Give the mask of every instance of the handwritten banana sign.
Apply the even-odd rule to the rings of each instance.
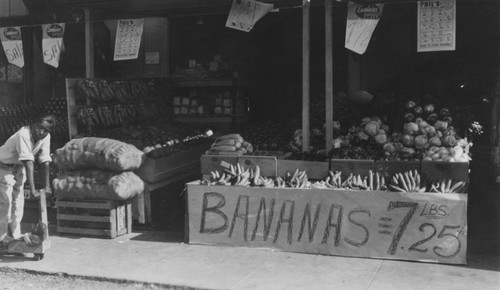
[[[331,255],[396,259],[439,262],[453,264],[465,264],[466,260],[467,220],[466,216],[467,194],[407,193],[386,192],[378,191],[341,191],[318,189],[309,190],[241,187],[231,186],[205,186],[189,183],[187,192],[189,221],[188,226],[189,242],[197,244],[252,247],[277,249],[285,251]]]

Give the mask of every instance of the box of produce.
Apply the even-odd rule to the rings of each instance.
[[[201,146],[199,147],[193,148],[173,154],[158,158],[152,158],[146,156],[140,168],[135,172],[139,177],[145,181],[153,183],[175,176],[187,170],[191,170],[196,171],[200,161],[199,158],[206,150],[207,146]]]
[[[374,162],[373,167],[375,171],[380,173],[387,179],[392,176],[397,172],[410,171],[414,172],[415,170],[421,174],[421,162],[417,161],[397,161],[391,160],[386,161],[384,160],[378,160]]]
[[[206,175],[208,176],[212,171],[217,170],[222,171],[228,168],[232,165],[236,165],[238,162],[238,156],[218,155],[203,154],[200,158],[201,166],[201,173],[204,177]]]
[[[328,176],[329,166],[328,162],[315,161],[295,160],[283,160],[279,159],[277,162],[277,175],[282,176],[289,172],[293,172],[297,169],[307,171],[308,175],[311,179],[322,179]]]
[[[273,177],[277,176],[278,159],[284,159],[288,155],[284,152],[278,151],[255,151],[248,155],[243,155],[238,157],[238,163],[243,166],[253,168],[259,165],[261,172],[261,174],[267,176],[273,176]]]
[[[454,183],[444,191],[440,192],[422,184],[420,174],[416,171],[397,172],[386,181],[379,172],[370,171],[368,175],[353,175],[343,178],[341,172],[328,171],[325,180],[309,181],[308,172],[296,169],[281,176],[273,177],[263,176],[259,167],[247,168],[232,165],[229,170],[211,172],[210,177],[201,181],[188,183],[187,198],[186,240],[193,244],[266,248],[292,252],[315,254],[394,259],[453,264],[465,264],[467,249],[467,195],[462,193],[463,183]]]
[[[367,160],[345,159],[332,159],[330,165],[330,171],[340,171],[343,173],[343,177],[345,177],[351,173],[355,174],[359,174],[366,175],[370,171],[374,170],[374,160]]]

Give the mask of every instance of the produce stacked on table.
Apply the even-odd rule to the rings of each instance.
[[[324,180],[309,180],[308,176],[306,171],[297,169],[292,173],[287,171],[285,176],[270,177],[262,176],[260,167],[257,165],[253,168],[246,168],[239,163],[221,171],[212,171],[209,178],[202,180],[200,184],[205,185],[246,186],[272,188],[294,188],[309,189],[313,188],[320,189],[343,190],[377,191],[411,192],[420,193],[425,192],[448,193],[465,193],[465,181],[460,181],[449,179],[443,179],[433,182],[426,182],[422,180],[419,172],[415,170],[412,171],[398,172],[393,175],[389,184],[387,184],[384,175],[378,172],[369,171],[367,175],[349,173],[344,179],[341,171],[330,172]]]
[[[296,127],[288,122],[273,122],[269,121],[267,122],[252,122],[249,129],[248,128],[248,133],[244,134],[244,138],[250,142],[253,146],[255,150],[266,151],[289,151],[290,147],[289,148],[290,139]]]
[[[332,142],[334,148],[331,153],[332,158],[345,159],[401,160],[412,161],[432,161],[466,162],[470,160],[469,151],[471,144],[467,139],[459,137],[455,128],[451,125],[453,120],[447,108],[438,109],[432,104],[427,104],[423,106],[418,106],[411,100],[405,107],[404,123],[402,132],[395,130],[391,132],[389,126],[376,116],[363,118],[359,126],[349,128],[347,133],[336,137]]]
[[[127,143],[132,144],[145,153],[149,158],[161,158],[175,153],[184,151],[201,146],[208,148],[213,141],[212,136],[212,131],[208,130],[201,132],[189,127],[182,127],[178,126],[174,128],[167,126],[160,127],[154,126],[127,126],[125,127],[115,128],[98,131],[94,134],[97,137],[115,139]]]
[[[240,134],[227,134],[220,136],[216,137],[215,140],[206,154],[227,155],[241,155],[253,152],[253,146],[248,142],[244,140]]]

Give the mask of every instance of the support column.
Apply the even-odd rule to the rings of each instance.
[[[84,9],[85,13],[85,52],[86,74],[86,78],[95,78],[94,67],[94,26],[92,20],[90,9],[86,8]]]
[[[310,19],[310,0],[303,0],[303,8],[302,39],[303,37],[302,46],[302,116],[302,151],[305,152],[309,150],[310,128],[310,95],[309,91],[310,87]]]
[[[326,131],[325,138],[326,142],[325,146],[326,156],[332,150],[333,146],[332,142],[333,138],[333,0],[325,0],[325,113]]]

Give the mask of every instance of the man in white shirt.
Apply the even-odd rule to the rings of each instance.
[[[27,178],[32,196],[38,195],[34,184],[34,162],[36,158],[44,166],[45,176],[45,190],[51,193],[49,175],[49,164],[52,160],[50,154],[50,131],[55,125],[55,116],[46,115],[37,119],[31,124],[20,129],[7,140],[0,148],[0,247],[7,245],[12,239],[18,239],[22,237],[20,226],[24,210],[24,184]],[[11,237],[9,234],[10,229]]]

